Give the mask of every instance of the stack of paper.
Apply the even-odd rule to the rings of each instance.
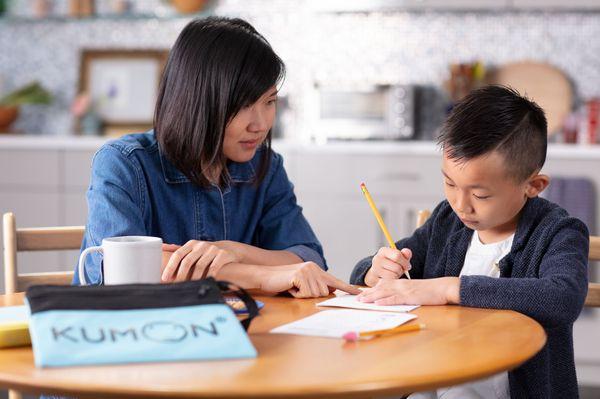
[[[341,338],[348,332],[361,332],[393,328],[405,323],[417,317],[416,315],[404,313],[382,312],[368,312],[360,310],[343,309],[345,310],[328,310],[322,311],[305,318],[284,325],[271,330],[272,333],[292,334],[324,337]]]

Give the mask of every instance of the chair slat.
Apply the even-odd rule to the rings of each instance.
[[[85,230],[83,226],[71,226],[67,227],[37,228],[27,228],[17,229],[17,251],[34,251],[57,250],[79,249],[82,241]]]
[[[45,284],[60,285],[70,285],[72,281],[74,275],[74,271],[68,271],[64,272],[56,272],[34,273],[19,274],[17,290],[20,292],[26,291],[30,286],[37,285]]]
[[[589,259],[592,260],[600,260],[600,236],[590,236],[590,240]]]
[[[600,283],[589,283],[588,292],[585,302],[585,306],[592,307],[600,307]]]

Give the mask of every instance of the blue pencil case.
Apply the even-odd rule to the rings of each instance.
[[[245,331],[259,311],[256,302],[241,288],[231,289],[230,284],[209,278],[204,280],[171,284],[142,284],[103,286],[34,286],[27,291],[26,296],[31,312],[29,327],[36,367],[46,367],[120,363],[246,358],[256,357],[257,353]],[[237,296],[249,311],[247,317],[240,321],[224,300],[223,292]]]

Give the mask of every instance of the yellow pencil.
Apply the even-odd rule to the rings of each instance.
[[[375,205],[371,196],[364,183],[361,183],[361,189],[366,198],[368,202],[385,237],[388,242],[389,246],[394,249],[397,249],[395,244],[381,216]],[[408,279],[411,279],[410,274],[406,270],[405,274]]]
[[[405,332],[418,331],[425,328],[427,326],[424,324],[415,324],[403,325],[388,329],[378,330],[359,332],[350,332],[346,333],[341,337],[348,341],[353,342],[363,338],[376,337],[392,335]]]

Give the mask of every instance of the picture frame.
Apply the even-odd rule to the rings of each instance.
[[[89,96],[91,106],[99,121],[103,135],[119,135],[129,132],[140,132],[152,128],[154,112],[161,76],[168,57],[168,50],[122,49],[99,50],[95,49],[82,49],[78,92]]]

